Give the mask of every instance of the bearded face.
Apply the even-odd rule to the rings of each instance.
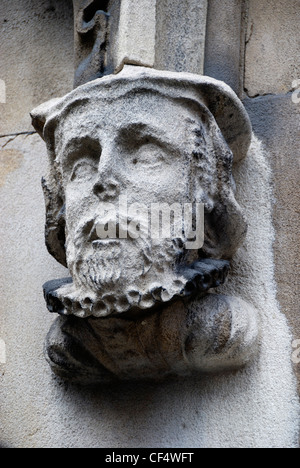
[[[229,87],[213,79],[196,75],[167,72],[135,66],[125,66],[120,73],[84,84],[64,97],[42,105],[32,113],[34,127],[47,143],[49,172],[43,183],[46,205],[46,246],[55,259],[70,270],[71,277],[47,282],[44,286],[44,295],[49,312],[72,316],[57,319],[48,335],[45,348],[47,359],[55,373],[74,382],[89,383],[107,382],[116,377],[127,380],[131,378],[159,379],[164,375],[189,375],[193,369],[202,371],[233,368],[247,360],[256,339],[256,311],[234,298],[206,293],[224,283],[230,268],[229,261],[244,239],[247,225],[235,199],[232,172],[233,157],[237,162],[245,157],[250,143],[251,127],[249,119],[240,101]],[[204,208],[199,226],[197,216],[186,223],[186,212],[198,213],[196,204]],[[170,231],[164,214],[169,210]],[[153,207],[161,211],[161,221],[155,217],[157,213]]]
[[[115,216],[103,216],[99,219],[97,215],[79,225],[74,237],[68,236],[67,241],[67,252],[69,260],[69,265],[77,291],[81,291],[82,297],[89,296],[92,290],[97,298],[97,305],[94,314],[101,315],[101,311],[113,310],[113,306],[117,303],[120,311],[124,312],[137,305],[142,309],[152,308],[156,301],[166,302],[176,295],[180,295],[184,287],[184,280],[181,273],[176,268],[184,254],[184,239],[151,239],[147,227],[147,221],[142,215],[128,218],[128,213],[118,212],[117,223]],[[113,231],[113,236],[104,238],[103,231],[110,226]],[[124,235],[126,225],[126,239]]]
[[[141,308],[151,308],[157,300],[167,301],[182,293],[187,283],[181,266],[193,264],[199,257],[198,249],[185,251],[186,233],[182,230],[167,238],[151,238],[151,219],[145,219],[145,213],[137,212],[129,216],[120,205],[120,197],[126,196],[128,206],[140,204],[149,209],[152,204],[176,204],[182,206],[196,202],[204,204],[207,219],[205,229],[206,241],[203,250],[213,251],[216,244],[223,247],[218,241],[215,228],[218,199],[215,195],[219,192],[227,201],[226,217],[231,210],[238,218],[241,214],[234,198],[231,182],[232,155],[219,130],[212,115],[203,107],[172,100],[164,96],[142,90],[108,102],[101,107],[97,101],[82,102],[80,107],[65,116],[57,127],[55,135],[57,141],[55,166],[64,192],[65,212],[66,256],[73,282],[71,290],[64,289],[63,294],[79,304],[79,309],[89,306],[89,315],[106,316],[116,311],[123,312],[137,305]],[[104,237],[98,234],[110,228],[115,229],[115,235]],[[102,211],[103,204],[110,204],[114,209],[114,214]],[[215,143],[219,145],[217,151],[225,157],[222,166],[217,159]],[[127,235],[123,236],[124,222],[127,228]],[[220,182],[225,186],[225,191],[220,190]],[[235,245],[233,232],[230,242]],[[235,232],[240,235],[235,224]]]
[[[73,238],[70,235],[67,240],[67,249],[72,275],[77,284],[92,290],[96,293],[100,291],[117,291],[117,285],[121,284],[126,286],[129,283],[136,284],[141,277],[147,274],[152,265],[151,252],[148,236],[140,236],[136,239],[128,238],[123,240],[117,236],[117,231],[119,227],[115,217],[106,215],[106,219],[100,218],[95,214],[92,219],[88,220],[78,227]],[[115,233],[111,238],[102,236],[99,232],[102,227],[104,232],[106,226],[113,226]],[[121,212],[118,217],[122,217]]]

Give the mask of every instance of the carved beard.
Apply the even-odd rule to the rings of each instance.
[[[168,302],[176,295],[180,295],[186,282],[182,276],[176,272],[176,266],[183,255],[184,239],[166,239],[152,240],[142,230],[137,240],[130,237],[130,231],[127,239],[110,239],[100,240],[96,234],[96,216],[80,224],[75,232],[74,236],[67,235],[67,253],[68,263],[73,280],[73,285],[61,292],[70,299],[73,304],[71,313],[83,317],[91,315],[101,317],[116,313],[123,313],[134,307],[141,309],[148,309],[152,307],[158,302]],[[143,220],[134,220],[136,225],[143,226]],[[75,301],[78,306],[73,306]]]
[[[125,286],[129,282],[134,284],[141,277],[147,273],[151,267],[152,263],[150,256],[148,243],[142,239],[132,240],[133,239],[110,240],[94,241],[92,245],[84,243],[78,252],[74,267],[74,272],[78,282],[88,289],[92,289],[96,293],[107,291],[118,291],[119,287]]]

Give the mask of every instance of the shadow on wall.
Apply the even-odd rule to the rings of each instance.
[[[58,443],[65,447],[79,448],[112,447],[118,448],[193,447],[203,447],[208,445],[208,440],[211,436],[207,421],[211,414],[212,409],[208,403],[207,398],[212,400],[218,414],[222,411],[219,402],[223,408],[223,416],[230,411],[230,405],[225,409],[232,397],[238,400],[238,393],[244,379],[244,370],[236,372],[227,372],[220,375],[203,375],[192,378],[176,378],[162,383],[144,382],[122,382],[112,385],[88,387],[82,387],[64,382],[54,375],[53,382],[56,388],[56,396],[60,403],[60,413],[69,415],[67,424],[63,427],[64,436]],[[72,420],[76,417],[78,422],[76,440],[73,439],[74,429]],[[224,393],[221,398],[218,394],[219,388],[223,388]]]

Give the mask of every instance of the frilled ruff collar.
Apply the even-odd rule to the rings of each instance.
[[[52,313],[57,313],[61,315],[74,315],[81,318],[94,317],[98,318],[124,314],[134,310],[149,310],[161,304],[165,304],[177,298],[183,298],[190,297],[197,294],[206,293],[209,289],[218,287],[225,282],[230,268],[230,263],[224,260],[202,259],[189,266],[183,267],[178,271],[178,277],[167,286],[155,285],[150,285],[146,292],[142,292],[133,286],[125,292],[117,291],[119,293],[106,291],[102,294],[100,293],[89,292],[76,287],[71,278],[66,278],[47,282],[44,286],[44,294],[48,309]]]

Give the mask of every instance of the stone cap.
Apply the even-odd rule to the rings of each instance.
[[[246,157],[251,141],[252,129],[249,117],[241,101],[231,88],[223,82],[204,76],[186,73],[162,71],[144,67],[126,65],[121,72],[115,75],[110,75],[87,83],[77,88],[62,98],[52,100],[33,110],[31,114],[33,126],[42,137],[51,146],[51,138],[53,130],[62,114],[71,110],[74,104],[92,99],[104,100],[117,98],[133,90],[152,90],[168,97],[172,98],[192,100],[202,104],[212,113],[222,133],[234,156],[234,162],[238,162]]]

